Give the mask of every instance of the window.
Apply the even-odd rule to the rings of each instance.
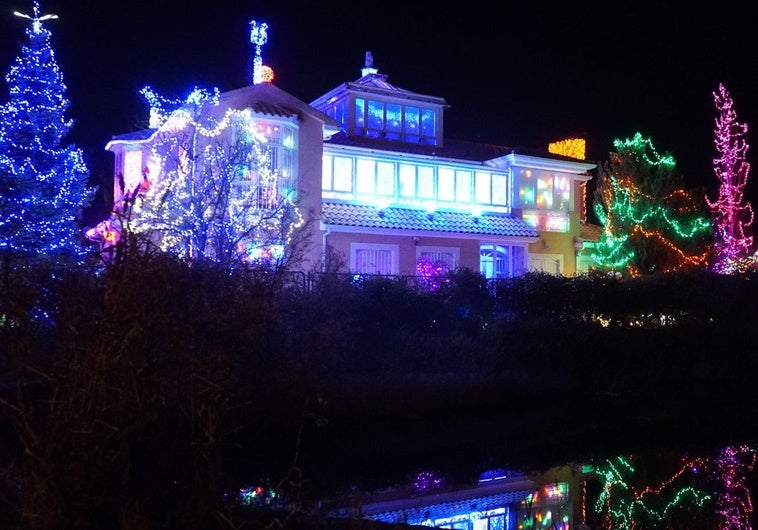
[[[525,259],[527,254],[525,246],[521,245],[502,245],[487,243],[480,245],[480,271],[484,277],[490,279],[509,278],[523,275],[526,263]]]
[[[458,268],[460,259],[460,248],[448,247],[418,246],[416,252],[416,260],[418,264],[422,260],[426,260],[430,263],[436,265],[440,265],[444,264],[445,271],[454,271]]]
[[[519,169],[516,173],[518,180],[519,205],[524,208],[551,209],[556,210],[569,211],[570,207],[571,188],[572,178],[569,174],[527,169]]]
[[[350,250],[350,268],[352,272],[360,274],[368,274],[393,275],[398,274],[399,266],[399,249],[397,245],[374,244],[362,243],[351,243]]]
[[[431,109],[421,109],[421,143],[429,145],[436,145],[436,112]]]

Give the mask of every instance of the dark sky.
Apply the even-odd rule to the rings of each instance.
[[[589,160],[606,160],[615,138],[629,138],[639,131],[661,151],[672,153],[688,185],[718,187],[710,162],[715,155],[713,131],[716,114],[712,93],[722,82],[732,95],[739,120],[749,125],[748,142],[752,142],[758,127],[758,20],[748,2],[695,6],[699,3],[639,2],[459,2],[306,2],[218,0],[212,2],[135,0],[88,2],[68,0],[42,0],[41,13],[56,13],[60,19],[47,22],[71,102],[69,114],[77,122],[68,139],[84,149],[90,169],[110,183],[112,160],[103,148],[111,136],[144,127],[148,111],[137,91],[148,84],[167,97],[185,97],[194,86],[230,90],[252,83],[253,47],[249,39],[251,19],[268,24],[268,42],[263,48],[263,62],[274,69],[276,85],[308,103],[343,82],[358,79],[367,49],[373,52],[374,64],[394,85],[421,93],[445,98],[451,108],[446,111],[445,137],[533,148],[568,135],[582,134],[587,138]],[[5,75],[18,52],[28,21],[12,15],[13,10],[32,13],[31,0],[3,0],[0,15],[0,71]],[[747,191],[758,198],[758,184],[751,181]],[[748,159],[754,161],[758,146],[748,151]]]

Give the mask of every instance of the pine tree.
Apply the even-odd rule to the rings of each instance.
[[[715,259],[712,267],[716,272],[729,273],[756,267],[756,259],[751,254],[754,239],[747,231],[754,221],[753,209],[750,203],[744,201],[744,190],[747,182],[750,165],[745,158],[748,146],[745,140],[747,125],[738,122],[733,100],[724,86],[720,84],[717,91],[713,94],[716,107],[719,113],[714,132],[718,156],[714,161],[714,171],[720,183],[718,197],[712,201],[706,196],[705,200],[713,214]]]
[[[62,140],[74,124],[65,115],[70,102],[65,97],[66,89],[51,46],[51,32],[43,26],[43,21],[58,18],[54,15],[40,16],[38,2],[34,1],[33,16],[15,14],[31,20],[31,26],[25,30],[30,43],[21,46],[21,52],[5,78],[9,89],[9,100],[0,106],[0,249],[6,280],[11,269],[22,268],[43,262],[63,265],[82,262],[87,252],[79,224],[83,211],[91,202],[96,189],[87,186],[88,172],[81,150],[72,145],[62,146]]]
[[[661,156],[655,149],[650,139],[646,139],[638,132],[632,139],[614,141],[615,152],[610,152],[610,160],[600,165],[595,196],[594,212],[604,229],[596,247],[594,257],[600,268],[636,276],[643,274],[670,272],[688,266],[705,266],[708,257],[711,227],[704,202],[683,189],[683,178],[675,170],[675,159],[670,155]]]

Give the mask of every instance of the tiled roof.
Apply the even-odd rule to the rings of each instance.
[[[505,214],[483,214],[477,217],[469,213],[440,211],[430,214],[424,210],[389,207],[381,211],[376,206],[326,202],[322,206],[322,220],[325,224],[335,226],[349,226],[359,228],[391,229],[421,231],[461,233],[521,237],[538,237],[536,230],[519,219]]]
[[[580,225],[580,230],[579,235],[582,240],[596,242],[598,241],[603,231],[603,227],[590,223],[582,222]]]
[[[420,503],[416,506],[410,506],[400,510],[371,514],[364,514],[364,518],[392,523],[407,521],[418,524],[431,517],[439,517],[468,512],[472,510],[473,505],[477,511],[485,511],[504,506],[521,501],[534,491],[534,488],[507,492],[489,496],[460,499],[456,501],[425,505]],[[369,511],[371,507],[364,507],[364,510]]]

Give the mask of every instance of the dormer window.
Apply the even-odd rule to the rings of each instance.
[[[426,108],[415,106],[406,106],[399,103],[382,101],[377,99],[368,99],[360,97],[355,98],[353,134],[372,138],[380,138],[408,143],[428,145],[437,145],[437,110],[432,108]]]

